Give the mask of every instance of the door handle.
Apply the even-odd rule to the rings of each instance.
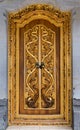
[[[37,61],[35,65],[37,67],[35,68],[41,69],[45,67],[44,63],[42,61],[40,65]]]

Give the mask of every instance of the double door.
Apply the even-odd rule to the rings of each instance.
[[[45,20],[41,19],[37,20],[34,20],[20,29],[20,34],[19,32],[20,38],[20,43],[19,50],[20,56],[19,61],[20,65],[19,72],[20,78],[19,82],[20,86],[20,106],[19,106],[21,115],[22,114],[24,113],[27,114],[59,114],[60,110],[60,66],[60,28],[56,26]]]

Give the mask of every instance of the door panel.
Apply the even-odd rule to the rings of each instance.
[[[37,20],[33,21],[27,25],[26,26],[25,28],[21,28],[20,31],[20,53],[22,56],[19,61],[20,65],[21,66],[19,71],[20,75],[20,99],[20,113],[35,114],[52,114],[59,113],[60,110],[59,105],[60,95],[59,88],[60,90],[59,82],[61,81],[57,80],[60,76],[59,72],[59,68],[60,64],[59,63],[60,53],[58,52],[59,50],[59,38],[58,38],[60,33],[59,34],[60,29],[52,24],[51,25],[48,21],[40,19],[41,20]],[[24,77],[23,81],[21,81],[22,77]],[[21,71],[21,69],[23,74],[22,76]],[[48,28],[47,26],[48,24]],[[23,64],[23,68],[22,66]]]

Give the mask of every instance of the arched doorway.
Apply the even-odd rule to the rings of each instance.
[[[71,84],[71,49],[70,26],[70,16],[71,18],[70,12],[60,12],[62,11],[56,9],[50,5],[43,5],[39,4],[41,5],[32,5],[27,8],[23,9],[20,11],[9,14],[9,49],[8,54],[9,58],[9,64],[8,69],[9,67],[8,75],[9,83],[8,81],[9,89],[9,107],[8,114],[9,124],[29,124],[54,125],[67,125],[71,126],[72,122],[72,112],[71,108],[72,104],[71,97],[71,89],[72,91]]]

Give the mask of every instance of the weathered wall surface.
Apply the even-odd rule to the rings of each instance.
[[[0,130],[5,130],[7,126],[8,117],[7,114],[7,100],[5,98],[4,100],[0,99]]]

